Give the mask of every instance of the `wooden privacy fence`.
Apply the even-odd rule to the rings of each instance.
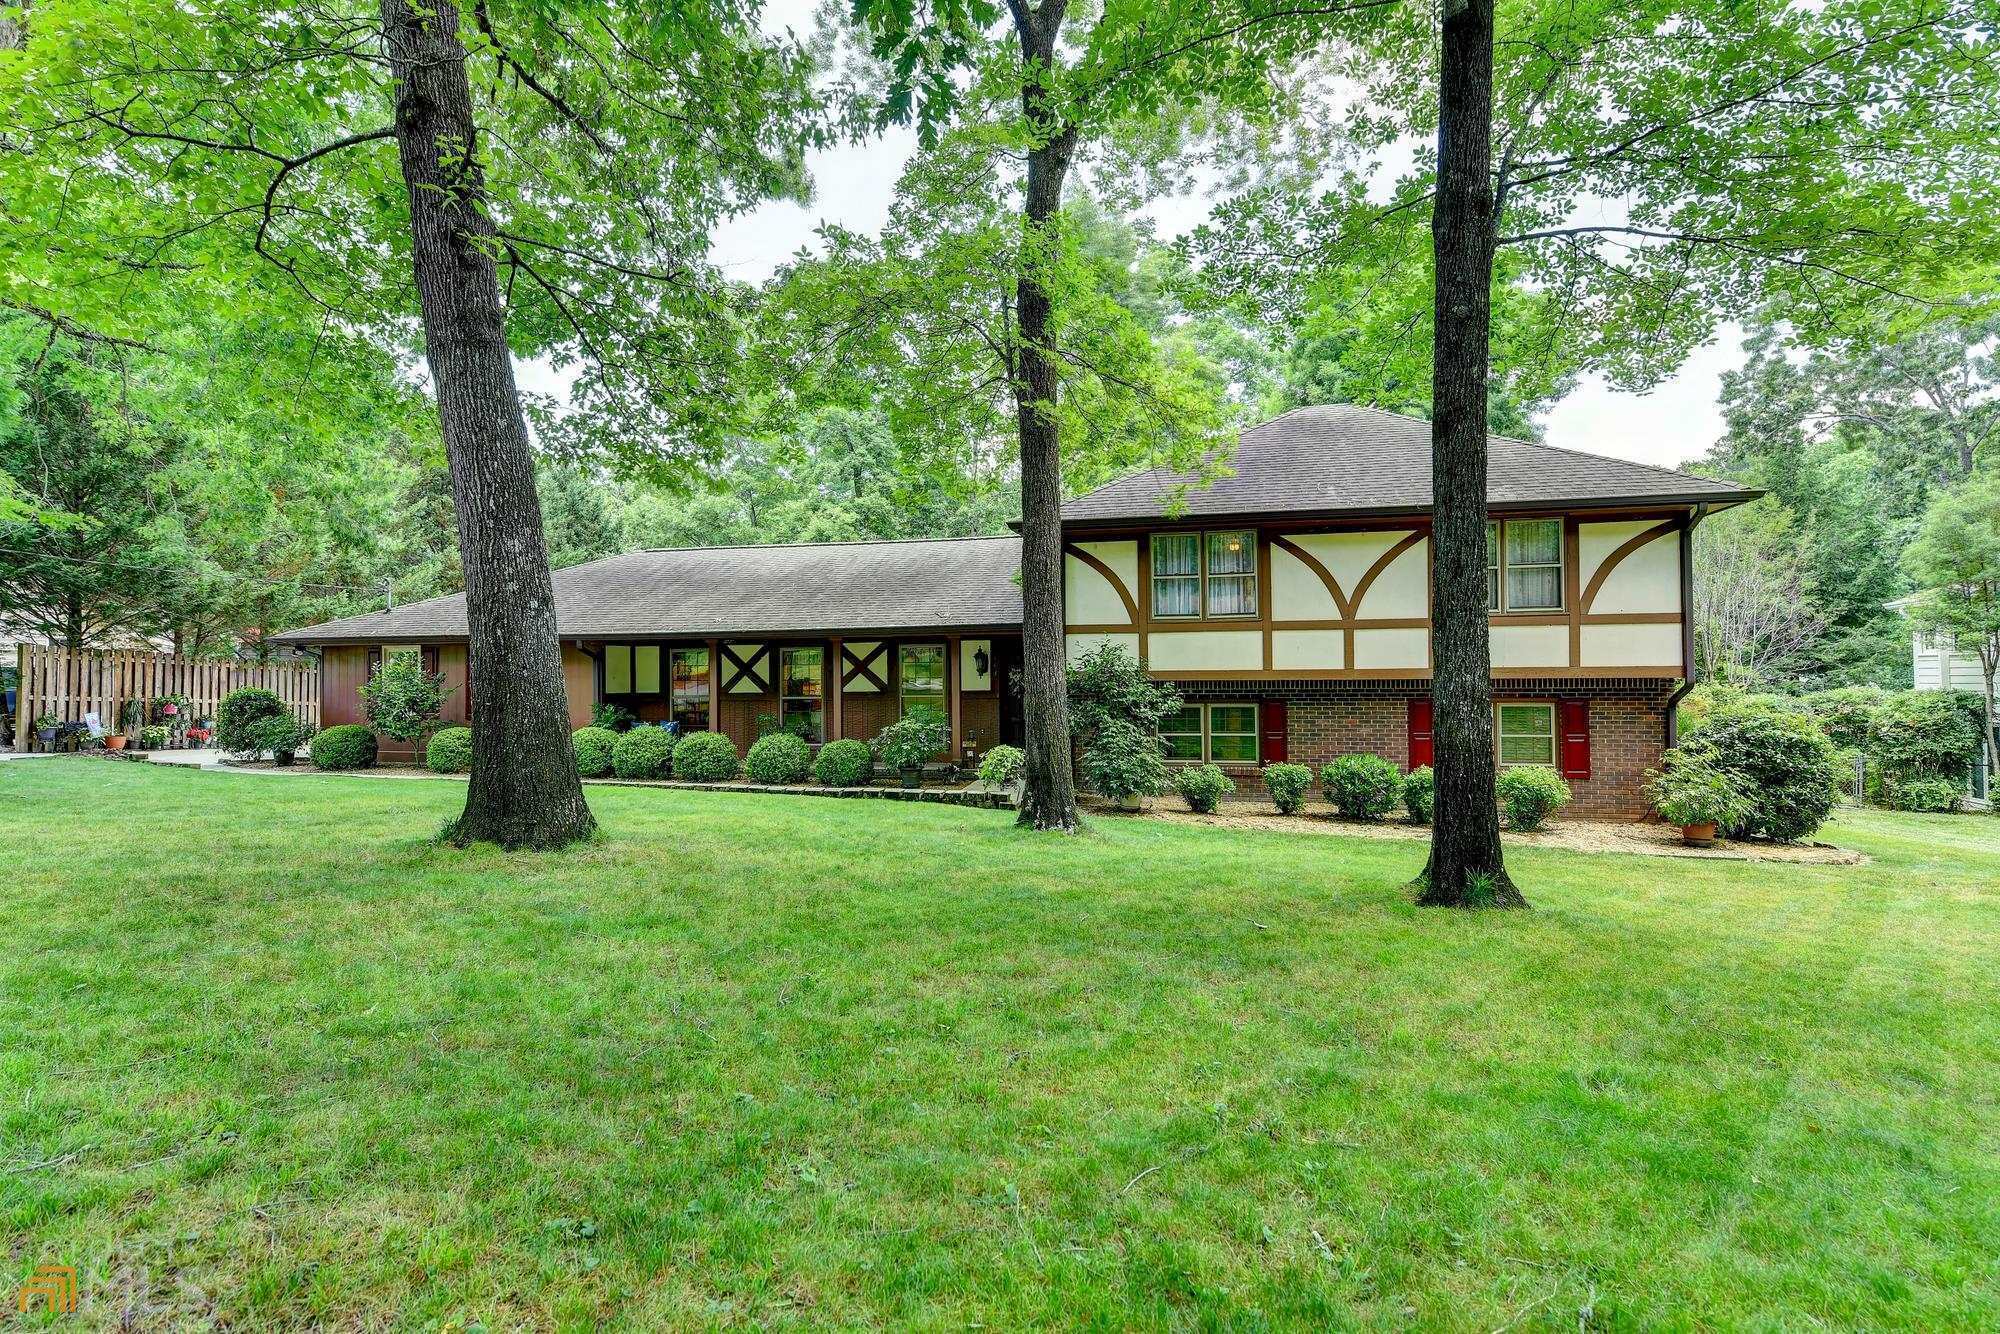
[[[173,695],[186,696],[190,717],[213,716],[221,700],[235,690],[253,686],[273,691],[307,727],[317,730],[319,721],[319,667],[312,663],[264,664],[195,659],[143,651],[87,653],[23,644],[18,647],[19,681],[15,745],[22,750],[39,748],[33,732],[36,718],[51,714],[63,723],[80,721],[94,711],[107,730],[117,730],[126,699],[152,700]]]

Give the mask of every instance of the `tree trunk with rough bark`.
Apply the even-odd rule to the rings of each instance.
[[[1438,183],[1434,212],[1433,569],[1433,671],[1435,810],[1430,858],[1419,882],[1421,904],[1455,906],[1526,906],[1504,867],[1496,804],[1486,583],[1487,391],[1490,362],[1490,298],[1496,234],[1495,201],[1490,167],[1494,17],[1493,0],[1445,0],[1442,38]]]
[[[1059,429],[1051,413],[1060,392],[1051,347],[1051,301],[1040,275],[1056,236],[1064,182],[1076,145],[1075,128],[1049,126],[1046,87],[1037,73],[1049,67],[1065,7],[1056,0],[1047,0],[1020,29],[1024,58],[1023,107],[1028,119],[1046,138],[1028,154],[1020,272],[1017,276],[1016,311],[1019,345],[1013,383],[1017,409],[1022,501],[1023,664],[1025,751],[1020,823],[1037,829],[1073,832],[1078,824],[1067,699],[1061,525],[1062,480]]]
[[[395,128],[412,220],[413,263],[430,366],[448,458],[466,586],[474,753],[466,806],[446,835],[454,843],[491,842],[507,847],[555,848],[589,836],[596,825],[583,796],[572,747],[551,580],[529,439],[506,342],[492,241],[495,227],[485,210],[479,143],[455,5],[380,0],[385,40],[395,80]]]

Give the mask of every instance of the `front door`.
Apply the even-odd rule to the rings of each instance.
[[[1021,642],[1018,637],[996,638],[993,642],[995,687],[998,695],[999,737],[1002,744],[1018,747],[1025,747],[1025,728],[1018,676],[1022,661]]]

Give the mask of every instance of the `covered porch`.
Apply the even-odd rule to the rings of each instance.
[[[763,734],[790,729],[815,745],[844,737],[867,741],[915,707],[933,706],[947,719],[951,740],[940,759],[954,764],[974,759],[999,744],[1020,744],[1020,705],[1008,685],[1021,653],[1018,632],[981,630],[960,632],[916,631],[891,634],[684,638],[565,640],[566,675],[573,723],[587,723],[602,705],[613,705],[645,723],[677,722],[683,732],[714,730],[728,736],[742,753]]]

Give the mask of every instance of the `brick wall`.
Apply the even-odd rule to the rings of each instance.
[[[1549,702],[1564,698],[1589,701],[1592,778],[1571,781],[1574,799],[1568,813],[1596,817],[1647,817],[1650,811],[1642,790],[1647,769],[1657,768],[1665,740],[1666,701],[1677,683],[1667,680],[1633,678],[1583,682],[1564,680],[1512,680],[1496,683],[1495,699]],[[1190,701],[1250,701],[1281,699],[1286,702],[1289,760],[1316,767],[1341,754],[1374,753],[1408,769],[1407,701],[1428,695],[1428,681],[1381,681],[1181,682],[1181,694]],[[1244,792],[1262,791],[1258,773],[1248,766],[1224,766]]]

